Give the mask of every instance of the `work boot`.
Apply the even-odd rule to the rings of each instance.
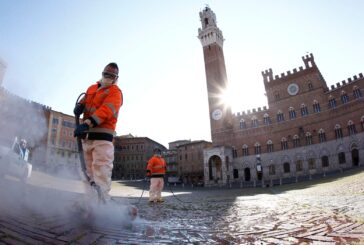
[[[164,201],[164,199],[160,198],[156,200],[158,201],[156,202],[163,203]]]

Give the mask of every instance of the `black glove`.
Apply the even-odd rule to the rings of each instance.
[[[85,123],[78,125],[75,130],[74,133],[74,137],[82,136],[80,137],[82,137],[86,135],[86,131],[89,130],[89,125]]]
[[[73,113],[74,111],[75,116],[78,117],[83,113],[85,106],[84,104],[78,103],[77,103],[75,107]]]
[[[149,178],[150,178],[151,174],[151,171],[150,170],[146,170],[146,177]]]

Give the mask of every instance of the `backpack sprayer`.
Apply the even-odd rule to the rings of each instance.
[[[83,172],[84,176],[91,186],[97,192],[99,201],[103,203],[105,205],[106,201],[101,191],[100,186],[99,186],[93,181],[90,178],[87,174],[86,170],[86,166],[83,151],[82,141],[82,136],[77,136],[77,143],[82,172]],[[81,98],[81,97],[86,95],[85,93],[81,93],[77,99],[76,102],[74,114],[75,114],[75,119],[76,127],[80,125],[79,121],[80,115],[82,113],[76,113],[76,108],[82,108],[78,110],[82,112],[83,112],[82,106],[83,107],[85,106],[79,102]]]

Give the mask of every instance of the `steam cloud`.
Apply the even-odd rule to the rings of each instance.
[[[30,162],[33,166],[33,170],[31,178],[25,183],[10,175],[0,176],[0,219],[6,219],[14,216],[28,216],[55,217],[67,222],[76,223],[82,220],[82,216],[86,213],[91,213],[93,218],[92,221],[94,225],[102,225],[106,223],[120,225],[127,224],[130,220],[129,212],[130,208],[126,200],[118,200],[118,203],[112,202],[105,205],[97,205],[97,201],[86,199],[85,192],[85,188],[90,188],[81,179],[81,171],[79,166],[75,166],[67,167],[67,163],[60,160],[55,164],[66,167],[55,169],[46,159],[47,146],[49,127],[49,115],[51,108],[29,101],[10,93],[0,86],[0,145],[3,147],[11,148],[15,137],[26,139],[31,152],[30,157]],[[4,156],[0,156],[0,164],[3,164]]]

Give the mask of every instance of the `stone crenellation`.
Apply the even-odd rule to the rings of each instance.
[[[313,67],[316,67],[316,65],[314,61],[314,57],[312,53],[308,55],[302,57],[302,59],[305,65],[305,68],[301,66],[297,69],[298,68],[294,68],[291,72],[289,69],[286,73],[282,73],[279,75],[273,75],[272,67],[264,71],[262,71],[262,74],[264,83],[269,83],[273,81],[279,80],[285,78],[298,74],[304,71]]]
[[[344,86],[354,82],[360,80],[364,78],[363,73],[359,73],[357,77],[357,75],[354,75],[351,79],[351,77],[346,80],[342,80],[341,83],[339,82],[336,83],[336,87],[335,85],[331,85],[330,90],[331,91],[341,88]]]
[[[268,111],[268,108],[265,106],[261,107],[260,107],[252,109],[248,109],[247,111],[243,111],[235,113],[233,113],[234,118],[235,117],[239,117],[241,116],[253,114],[259,112],[263,112]]]

